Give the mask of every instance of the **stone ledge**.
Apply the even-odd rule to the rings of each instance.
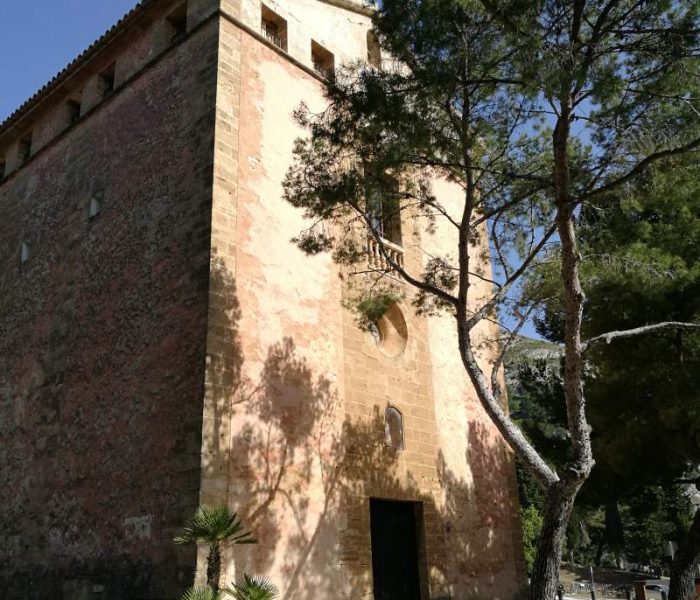
[[[361,14],[368,16],[372,16],[374,14],[375,10],[356,0],[318,0],[321,2]]]

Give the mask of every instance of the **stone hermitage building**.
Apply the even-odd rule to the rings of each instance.
[[[203,576],[204,552],[171,541],[198,504],[229,504],[260,543],[226,550],[223,583],[245,572],[270,576],[284,599],[509,599],[525,580],[512,456],[482,410],[459,361],[451,317],[418,317],[411,309],[412,290],[382,318],[378,339],[358,328],[353,314],[343,307],[344,282],[330,256],[306,257],[289,240],[306,225],[301,214],[282,199],[282,184],[299,130],[291,115],[303,100],[312,108],[323,107],[322,80],[334,66],[355,59],[379,60],[367,8],[350,0],[145,0],[0,126],[0,597],[6,600],[170,600]],[[429,232],[415,219],[403,220],[386,245],[411,271],[420,272],[425,249],[453,248],[448,231]],[[459,191],[436,181],[438,197],[460,202]],[[486,323],[480,335],[494,334]]]

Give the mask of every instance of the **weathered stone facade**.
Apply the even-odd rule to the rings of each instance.
[[[281,184],[299,131],[290,115],[300,102],[322,107],[321,81],[311,57],[312,41],[333,53],[335,63],[366,56],[370,17],[358,2],[347,0],[271,0],[265,7],[287,23],[283,41],[262,33],[260,0],[188,0],[186,33],[171,16],[183,3],[175,0],[147,0],[0,128],[0,163],[6,164],[0,191],[0,453],[0,597],[10,599],[172,599],[202,571],[203,554],[173,546],[172,536],[198,503],[228,503],[239,512],[260,543],[228,552],[226,580],[245,571],[268,574],[288,599],[366,598],[373,596],[369,499],[376,498],[421,502],[421,597],[509,598],[523,581],[512,459],[476,399],[459,362],[451,319],[416,317],[410,309],[410,289],[401,308],[406,348],[381,348],[342,307],[344,284],[329,257],[305,258],[289,240],[305,225],[301,215],[283,201]],[[419,271],[423,257],[415,247],[440,248],[454,242],[446,230],[428,234],[419,222],[404,224],[406,266]],[[384,412],[391,405],[404,415],[404,449],[399,451],[386,446]],[[447,204],[455,190],[440,183],[436,189]],[[80,100],[79,119],[68,100]]]

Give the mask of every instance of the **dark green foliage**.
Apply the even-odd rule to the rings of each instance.
[[[224,542],[235,544],[252,544],[256,542],[251,533],[246,531],[236,513],[232,513],[227,506],[220,506],[214,507],[200,506],[184,528],[181,534],[174,538],[175,544],[207,544],[212,545]]]
[[[189,588],[181,598],[181,600],[221,600],[222,594],[212,587],[210,586],[203,586],[201,587],[195,587]]]
[[[401,299],[399,294],[388,292],[363,296],[357,303],[356,307],[359,317],[361,326],[366,329],[377,324],[380,319],[394,303]]]
[[[225,593],[231,596],[236,600],[276,600],[279,595],[277,587],[267,578],[258,576],[250,576],[245,574],[242,579],[234,583],[232,587],[226,589]]]
[[[657,486],[643,488],[628,498],[621,511],[625,531],[626,551],[629,558],[634,561],[645,564],[661,565],[664,551],[664,542],[668,540],[682,541],[690,526],[691,516],[691,507],[688,499],[676,485],[668,488]]]
[[[561,467],[566,463],[569,451],[569,437],[566,425],[566,408],[564,398],[563,383],[559,368],[553,368],[551,364],[541,358],[531,363],[522,363],[517,366],[518,389],[511,391],[510,401],[513,418],[548,461]]]
[[[175,544],[207,544],[209,552],[207,559],[207,584],[215,590],[219,590],[219,584],[221,568],[221,549],[224,544],[252,544],[257,543],[250,532],[246,531],[236,513],[232,513],[227,506],[220,506],[214,507],[200,506],[184,528],[182,534],[174,538]]]
[[[700,166],[693,161],[667,171],[651,173],[642,186],[604,211],[606,226],[601,226],[600,220],[586,215],[587,245],[595,256],[590,265],[589,303],[586,314],[586,331],[592,336],[605,330],[635,327],[661,320],[700,322]],[[683,475],[690,464],[700,462],[700,334],[670,330],[632,340],[622,340],[613,347],[601,344],[591,355],[597,369],[589,385],[591,413],[598,423],[596,438],[601,454],[608,458],[600,467],[623,484],[668,482]]]
[[[540,510],[544,504],[544,495],[541,488],[523,465],[516,458],[516,470],[519,498],[521,509],[521,519],[523,543],[523,549],[528,573],[531,571],[535,557],[538,539],[542,528],[543,518]]]
[[[536,507],[531,505],[523,508],[521,513],[522,525],[523,549],[527,571],[530,572],[534,562],[537,548],[537,544],[541,531],[543,522],[543,518],[540,512]]]
[[[331,250],[334,242],[333,238],[328,236],[325,232],[319,231],[304,231],[291,240],[305,253],[311,255],[319,254]]]

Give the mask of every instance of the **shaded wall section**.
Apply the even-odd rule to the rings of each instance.
[[[194,550],[176,550],[171,541],[176,530],[198,503],[210,246],[212,167],[218,33],[217,22],[210,21],[121,90],[117,90],[98,110],[32,159],[24,169],[0,186],[0,440],[0,595],[5,599],[109,598],[113,600],[175,597],[193,579]],[[97,198],[101,212],[90,219],[89,206]],[[20,265],[20,247],[28,248],[28,260]]]

